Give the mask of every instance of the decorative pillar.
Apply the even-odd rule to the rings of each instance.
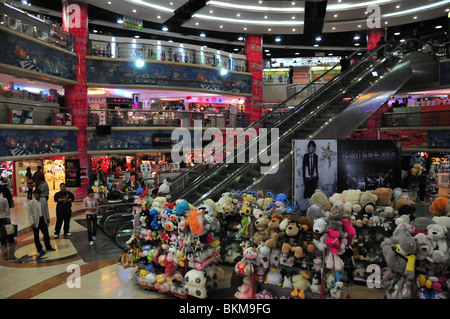
[[[386,33],[385,29],[381,28],[373,28],[375,29],[371,29],[367,30],[367,48],[369,51],[375,48],[376,47],[378,42],[380,41],[381,37],[386,37]]]
[[[248,64],[248,72],[252,73],[252,97],[246,98],[245,105],[245,112],[249,119],[249,125],[262,117],[263,101],[263,63],[262,40],[262,35],[247,35],[245,42],[245,48],[244,48]]]
[[[86,170],[87,176],[81,179],[81,186],[75,190],[75,196],[77,199],[84,198],[87,194],[87,190],[89,186],[89,157],[87,154],[87,133],[86,129],[88,125],[88,98],[86,64],[86,56],[88,52],[88,41],[89,37],[88,28],[88,5],[86,0],[79,0],[75,1],[67,0],[63,0],[63,29],[73,35],[75,39],[75,51],[78,55],[77,74],[78,85],[68,85],[64,87],[65,104],[71,110],[73,125],[78,127],[78,146],[79,154],[76,158],[80,160],[80,167]]]

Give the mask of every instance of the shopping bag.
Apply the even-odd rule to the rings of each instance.
[[[11,224],[6,224],[5,226],[7,235],[9,236],[13,236],[16,237],[17,235],[17,225]]]

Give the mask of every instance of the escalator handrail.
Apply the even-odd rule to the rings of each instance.
[[[326,85],[322,87],[314,93],[309,97],[303,101],[283,117],[271,125],[267,130],[268,132],[271,128],[278,127],[283,123],[289,119],[296,113],[301,106],[308,103],[315,98],[321,94],[324,90],[328,90],[329,88],[333,86],[343,77],[339,76],[334,78]],[[202,183],[205,176],[212,174],[221,167],[222,167],[228,163],[222,163],[214,165],[214,167],[208,170],[204,173],[195,179],[189,186],[191,188],[195,188],[197,185]],[[349,70],[357,67],[363,63],[363,62],[383,48],[393,45],[389,44],[386,44],[375,48],[369,52],[358,62],[352,65]],[[173,196],[174,200],[178,198],[175,198],[186,194],[185,189],[182,192]],[[247,143],[245,146],[246,151],[249,145]],[[258,134],[255,138],[259,138]],[[344,75],[349,73],[345,72]],[[234,155],[236,158],[237,154]]]
[[[246,130],[254,127],[258,124],[263,122],[267,118],[274,112],[284,106],[288,102],[296,96],[300,94],[304,91],[311,87],[328,74],[336,69],[341,63],[339,62],[318,77],[300,90],[284,101],[277,106],[270,112],[264,115],[259,119],[248,126]],[[197,164],[190,168],[182,174],[176,177],[171,183],[175,183],[184,178],[185,175],[189,173],[198,168],[198,166],[203,164]],[[216,150],[215,148],[211,155],[214,155],[218,151],[223,151],[228,144],[231,144],[231,141],[220,147]],[[357,54],[367,50],[357,50],[346,59],[350,59]],[[242,133],[235,136],[232,142],[234,143],[243,133]],[[203,174],[195,179],[196,180],[202,176]],[[353,64],[351,67],[353,68]]]
[[[340,89],[338,93],[334,97],[317,108],[317,112],[311,113],[307,115],[304,119],[295,125],[295,127],[288,130],[279,137],[278,144],[280,144],[289,136],[301,126],[308,122],[316,116],[321,111],[333,102],[337,96],[358,84],[358,81],[351,81],[350,85],[347,86]],[[254,164],[249,161],[243,165],[232,173],[225,179],[216,185],[206,193],[201,196],[193,205],[196,205],[213,193],[219,188],[226,183],[228,183],[230,179],[235,178],[241,175],[242,171],[246,169],[249,165]],[[395,48],[387,55],[381,60],[367,69],[362,77],[366,77],[374,69],[375,69],[387,60],[396,50]],[[388,44],[380,47],[369,55],[365,59],[377,52],[380,49],[386,46],[393,46]],[[265,152],[270,150],[271,146],[272,145],[268,145]],[[353,96],[352,100],[355,98]],[[260,137],[258,135],[256,138]]]

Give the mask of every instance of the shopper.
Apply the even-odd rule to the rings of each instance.
[[[66,183],[60,183],[60,191],[54,195],[54,201],[57,203],[56,208],[56,219],[57,217],[55,228],[54,237],[55,239],[59,238],[60,231],[64,222],[64,236],[69,236],[71,235],[70,231],[69,233],[70,225],[72,203],[75,197],[67,188]]]
[[[39,177],[40,183],[38,187],[37,187],[41,192],[41,197],[46,199],[46,200],[48,204],[49,196],[49,186],[46,180],[45,179],[44,175],[40,175]]]
[[[419,200],[420,202],[424,202],[426,197],[427,179],[427,175],[424,168],[423,173],[419,176],[418,180],[419,196]]]
[[[27,167],[26,172],[26,176],[25,174],[27,186],[28,189],[27,198],[29,200],[33,199],[33,195],[32,195],[34,184],[33,175],[30,167]]]
[[[41,181],[41,177],[39,176],[43,176],[45,180],[45,176],[43,172],[42,173],[42,168],[41,166],[37,166],[37,170],[33,175],[33,181],[35,185],[36,189],[38,187]]]
[[[289,79],[289,84],[293,84],[294,66],[293,68],[292,64],[290,67],[289,65],[289,75],[288,73]]]
[[[304,155],[303,160],[303,169],[304,191],[304,199],[310,198],[317,188],[318,186],[318,181],[319,177],[318,170],[318,156],[319,155],[315,154],[316,148],[316,143],[313,141],[309,141],[308,146],[307,144],[308,153]]]
[[[97,211],[99,203],[96,197],[92,188],[88,189],[88,196],[83,199],[83,207],[85,210],[86,215],[87,229],[88,239],[91,246],[92,246],[94,242],[97,228]]]
[[[35,189],[33,193],[33,199],[28,204],[28,213],[33,230],[34,240],[37,251],[39,257],[43,256],[46,253],[43,249],[39,236],[39,231],[41,231],[44,237],[44,243],[47,251],[54,251],[55,249],[51,246],[50,242],[50,238],[48,229],[48,225],[50,221],[48,206],[45,198],[41,198],[41,192],[39,189]]]
[[[5,225],[10,223],[10,208],[9,203],[7,198],[3,196],[3,194],[1,191],[0,196],[0,241],[1,247],[7,247],[7,235]]]

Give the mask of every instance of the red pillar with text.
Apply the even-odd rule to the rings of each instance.
[[[83,0],[73,1],[67,1],[63,0],[63,29],[73,35],[75,39],[75,51],[78,55],[77,74],[78,85],[70,85],[64,86],[65,104],[72,111],[73,125],[78,127],[78,146],[79,154],[76,158],[80,160],[80,167],[86,169],[87,176],[81,178],[81,186],[75,190],[75,195],[77,199],[84,198],[87,194],[87,189],[89,186],[88,172],[89,168],[89,157],[87,153],[87,133],[86,129],[88,125],[88,98],[86,64],[86,56],[88,52],[88,6],[87,2]]]
[[[245,42],[245,52],[248,64],[248,72],[252,73],[252,97],[246,98],[245,105],[245,112],[249,119],[249,125],[262,117],[263,95],[263,63],[262,40],[262,35],[247,35]]]
[[[371,29],[367,30],[367,49],[370,50],[374,49],[377,45],[378,42],[380,41],[381,37],[385,37],[385,29],[381,28],[374,28],[376,29]]]

